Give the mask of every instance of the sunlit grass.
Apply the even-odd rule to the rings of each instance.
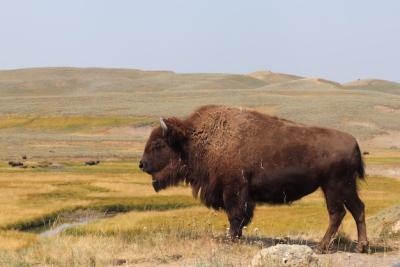
[[[0,233],[0,251],[3,250],[15,250],[28,247],[38,241],[38,236],[35,234],[12,230],[1,230]]]
[[[1,189],[0,200],[1,209],[0,214],[0,228],[25,228],[39,224],[44,221],[50,220],[56,216],[58,212],[79,209],[77,208],[124,211],[133,210],[141,210],[164,209],[189,206],[199,202],[192,199],[188,187],[179,187],[156,194],[151,185],[151,179],[148,175],[138,172],[137,164],[126,162],[105,162],[95,166],[84,166],[79,163],[65,163],[65,168],[61,170],[50,170],[46,168],[24,169],[11,168],[4,165],[0,168],[0,185]]]
[[[134,263],[147,262],[158,264],[179,261],[179,257],[196,258],[199,265],[214,262],[224,264],[241,261],[247,262],[263,243],[272,238],[289,237],[297,242],[305,243],[319,241],[328,226],[328,216],[322,192],[318,191],[290,205],[257,205],[253,221],[244,231],[244,243],[233,245],[224,241],[229,223],[224,212],[210,210],[202,206],[198,200],[193,199],[189,187],[175,187],[157,194],[152,190],[150,177],[138,170],[137,164],[127,161],[107,161],[96,166],[83,166],[80,162],[65,161],[63,170],[29,169],[12,170],[4,164],[0,166],[0,183],[2,194],[0,194],[0,229],[0,263],[9,266],[21,266],[39,262],[55,266],[86,265],[94,261],[100,266],[109,264],[115,257],[121,257]],[[371,218],[381,210],[400,203],[400,180],[375,176],[359,182],[360,195],[366,205],[367,218]],[[60,236],[49,238],[42,238],[33,233],[25,233],[10,229],[27,229],[51,222],[61,213],[85,209],[106,212],[114,211],[121,213],[111,218],[105,218],[65,230]],[[340,230],[352,239],[356,238],[355,222],[348,212]],[[240,250],[245,254],[240,259],[236,258]],[[369,232],[374,233],[373,229],[367,224]],[[215,253],[228,253],[225,257]],[[375,236],[371,234],[370,239],[374,240]]]
[[[70,131],[77,131],[90,130],[94,128],[102,127],[135,126],[142,126],[154,123],[155,119],[150,117],[142,116],[70,116],[59,116],[53,117],[49,116],[37,117],[23,116],[25,117],[15,116],[4,116],[0,118],[0,129],[14,128],[37,129],[51,130]]]
[[[375,156],[373,157],[366,157],[366,164],[380,165],[395,164],[400,164],[400,157],[396,157],[394,156],[390,157],[382,156]]]
[[[130,162],[121,162],[109,161],[96,166],[85,166],[75,163],[65,163],[65,170],[59,171],[55,170],[51,171],[36,169],[23,169],[10,173],[2,171],[9,168],[5,166],[0,174],[0,184],[2,188],[0,199],[3,208],[0,212],[0,227],[6,227],[24,225],[24,220],[29,225],[36,225],[40,220],[52,218],[58,211],[73,210],[79,208],[107,209],[108,208],[122,211],[137,210],[161,210],[170,205],[180,207],[198,205],[198,201],[191,198],[189,188],[183,187],[172,188],[155,195],[151,185],[151,178],[139,171],[137,165]],[[257,208],[252,226],[264,231],[268,235],[281,235],[287,233],[302,233],[312,231],[324,231],[327,223],[327,214],[322,192],[318,191],[289,206],[277,206],[261,205]],[[360,194],[366,205],[367,215],[372,215],[382,209],[400,202],[400,184],[398,180],[381,177],[368,177],[366,181],[360,181]],[[224,215],[223,222],[224,227],[228,224]],[[352,220],[349,214],[345,220]]]
[[[86,226],[82,226],[69,230],[68,233],[89,234],[87,233],[106,235],[134,233],[134,235],[146,234],[146,231],[154,231],[175,228],[176,231],[184,231],[185,228],[191,229],[195,226],[207,232],[210,228],[222,235],[229,226],[226,216],[223,212],[217,212],[209,210],[203,207],[199,207],[176,211],[144,213],[134,212],[120,215],[114,218],[99,221]],[[319,238],[324,234],[328,224],[328,216],[322,192],[318,191],[291,205],[259,205],[256,209],[254,219],[245,232],[251,235],[256,234],[266,236],[307,235]],[[390,206],[400,203],[400,181],[382,177],[369,177],[367,183],[361,183],[361,196],[366,205],[366,211],[367,217],[371,217],[379,211]],[[348,234],[352,236],[355,234],[355,223],[349,211],[344,220],[344,224]]]

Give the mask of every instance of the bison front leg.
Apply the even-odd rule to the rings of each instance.
[[[251,221],[255,204],[249,197],[247,184],[241,186],[235,185],[224,189],[223,198],[224,204],[224,208],[227,214],[230,224],[229,235],[232,240],[239,239],[242,235],[242,231],[243,227],[247,225]]]

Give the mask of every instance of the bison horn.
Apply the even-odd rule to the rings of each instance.
[[[168,128],[165,122],[164,121],[164,120],[161,116],[160,119],[160,124],[162,129],[164,133],[165,134],[168,130]]]

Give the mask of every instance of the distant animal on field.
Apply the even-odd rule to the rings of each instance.
[[[86,161],[85,164],[85,165],[90,166],[96,165],[100,163],[100,161],[98,160],[94,161],[94,160],[90,161]]]
[[[12,167],[23,167],[24,165],[22,162],[10,161],[7,163]]]
[[[329,226],[319,245],[322,251],[328,250],[346,212],[345,208],[350,211],[357,225],[358,235],[357,252],[365,252],[368,245],[366,230],[364,205],[357,193],[357,178],[364,179],[364,165],[358,143],[353,136],[337,130],[308,126],[280,118],[270,116],[246,109],[221,106],[203,106],[185,119],[172,118],[160,119],[160,126],[153,129],[146,144],[139,167],[152,176],[152,184],[156,192],[184,181],[192,187],[194,196],[200,196],[201,201],[208,207],[225,210],[230,223],[230,235],[233,239],[241,237],[243,227],[251,221],[256,202],[280,204],[290,203],[321,188],[324,194],[329,215]]]

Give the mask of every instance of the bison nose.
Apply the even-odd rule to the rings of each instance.
[[[146,166],[146,162],[142,160],[139,162],[139,168],[143,170],[144,170]]]

